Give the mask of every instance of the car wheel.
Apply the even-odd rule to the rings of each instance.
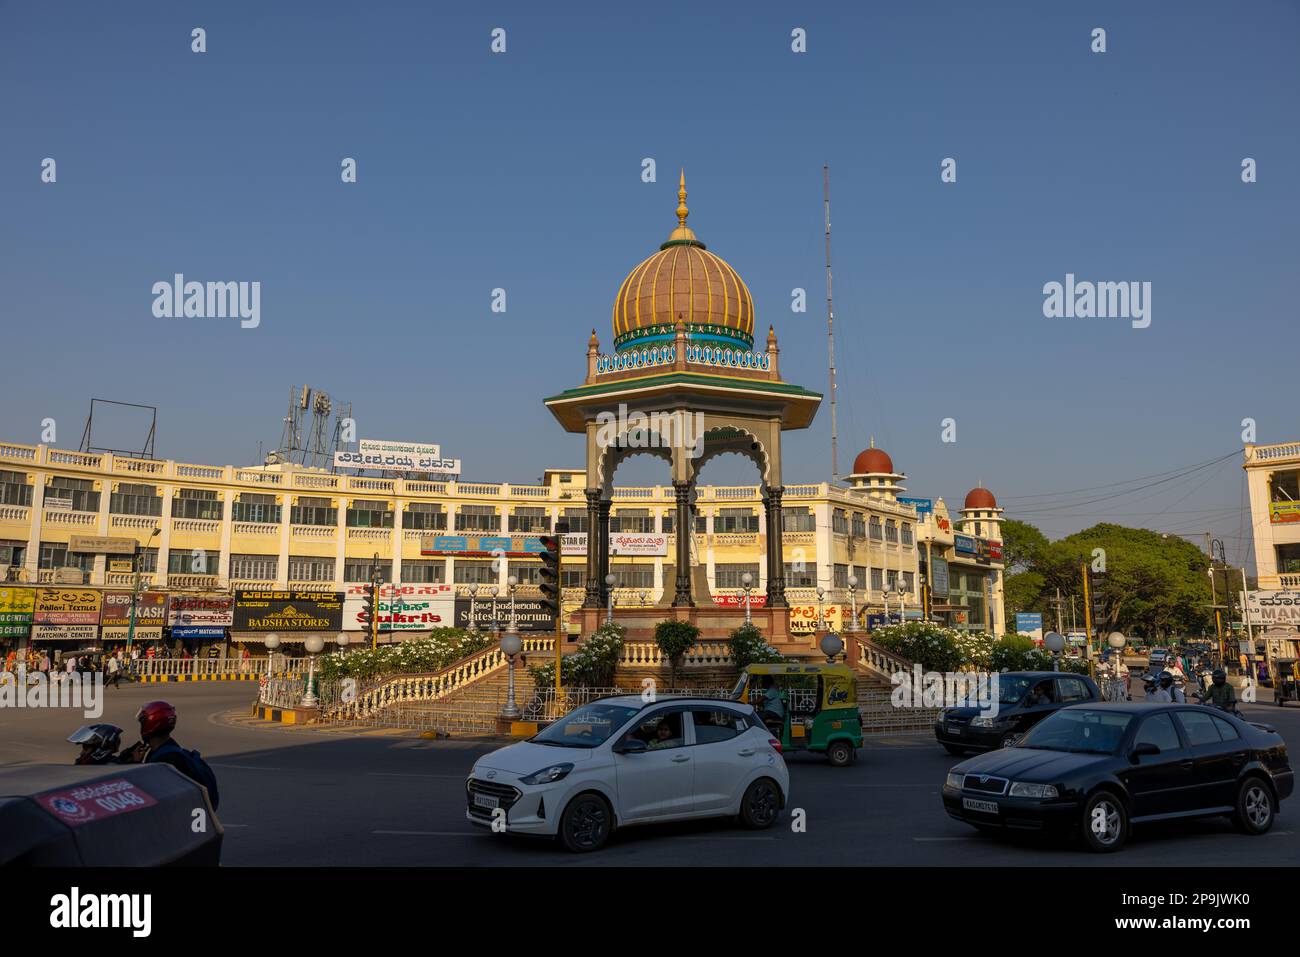
[[[1081,828],[1084,841],[1089,850],[1101,853],[1114,852],[1122,847],[1128,835],[1128,825],[1127,814],[1121,800],[1113,792],[1101,791],[1095,794],[1085,803],[1082,815]]]
[[[964,748],[949,744],[943,744],[944,749],[950,754],[956,756],[963,756],[967,753],[965,748]]]
[[[778,816],[781,802],[779,790],[775,782],[768,778],[760,778],[751,784],[742,797],[740,815],[741,822],[745,827],[756,830],[768,828],[774,824]]]
[[[847,741],[835,741],[828,747],[827,754],[830,764],[835,767],[842,767],[846,766],[852,762],[854,755],[854,750]]]
[[[1019,739],[1021,735],[1014,733],[1009,733],[1002,738],[999,747],[1002,748],[1007,748],[1014,747],[1016,743]]]
[[[1239,789],[1233,819],[1239,829],[1248,834],[1258,835],[1266,832],[1271,828],[1275,815],[1274,799],[1270,787],[1259,777],[1249,777],[1243,781]]]
[[[613,830],[612,811],[607,801],[595,792],[577,795],[567,806],[560,818],[558,837],[566,849],[576,853],[595,851],[605,844]]]

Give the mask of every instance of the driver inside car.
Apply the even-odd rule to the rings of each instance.
[[[1032,706],[1041,705],[1045,705],[1053,703],[1051,685],[1052,681],[1041,681],[1033,690],[1030,695],[1028,703]]]

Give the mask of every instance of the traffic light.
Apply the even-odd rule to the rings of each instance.
[[[542,596],[543,607],[547,609],[559,620],[561,613],[560,561],[562,534],[542,535],[540,541],[544,550],[539,554],[542,564],[539,574],[539,585]]]
[[[362,588],[362,620],[368,630],[374,629],[372,624],[376,619],[376,606],[375,585],[367,582]]]

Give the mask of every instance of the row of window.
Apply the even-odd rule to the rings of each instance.
[[[862,513],[849,513],[843,509],[835,508],[832,512],[832,532],[839,534],[850,535],[856,538],[869,538],[874,541],[897,543],[901,540],[902,544],[910,546],[914,543],[913,526],[909,523],[888,519],[883,522],[879,516],[872,515],[868,523]]]

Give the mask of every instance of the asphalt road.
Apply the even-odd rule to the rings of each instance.
[[[806,811],[807,832],[792,832],[789,813],[769,832],[748,832],[726,821],[629,827],[598,855],[568,855],[547,842],[486,832],[465,822],[463,781],[474,760],[500,743],[480,740],[431,740],[389,734],[347,735],[338,733],[240,724],[255,691],[251,683],[139,684],[108,690],[103,719],[131,730],[135,711],[146,699],[167,698],[180,710],[177,740],[201,751],[219,776],[222,800],[219,816],[227,828],[224,861],[227,865],[451,865],[692,865],[720,863],[742,866],[800,865],[1207,866],[1300,865],[1300,798],[1286,802],[1272,832],[1261,839],[1240,835],[1224,820],[1185,822],[1142,829],[1119,855],[1092,855],[1069,846],[983,836],[945,816],[938,790],[954,760],[925,735],[870,739],[853,767],[835,770],[811,754],[791,756],[792,806]],[[76,749],[62,740],[85,721],[79,712],[17,710],[0,711],[0,765],[71,761]],[[1274,724],[1289,741],[1300,741],[1300,708],[1252,705],[1246,715]]]

